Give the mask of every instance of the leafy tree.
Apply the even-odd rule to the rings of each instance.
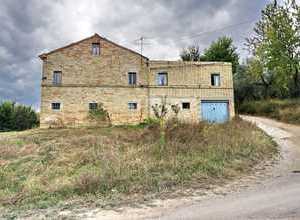
[[[24,130],[29,129],[37,125],[38,123],[38,117],[35,111],[30,107],[22,105],[15,105],[14,108],[13,117],[14,125],[12,129],[13,130]]]
[[[22,105],[16,105],[16,104],[12,102],[7,101],[0,104],[0,131],[9,131],[16,130],[18,131],[32,128],[38,125],[39,119],[38,121],[38,116],[34,110],[30,107]]]
[[[193,45],[194,46],[190,46],[187,48],[183,49],[180,55],[180,56],[183,61],[199,61],[200,57],[200,53],[199,46]]]
[[[221,37],[216,41],[211,44],[209,48],[204,51],[204,56],[203,54],[200,58],[201,61],[214,61],[231,62],[232,64],[233,72],[235,75],[237,68],[239,64],[239,56],[236,50],[236,48],[233,44],[233,40],[231,38],[224,36],[225,37]]]
[[[14,103],[10,102],[3,102],[0,106],[0,131],[5,131],[12,130],[13,126],[14,128],[14,122],[13,124],[14,118]]]
[[[267,82],[266,77],[270,79],[268,87],[270,89],[277,90],[277,96],[282,97],[290,96],[295,97],[300,96],[300,78],[299,73],[300,53],[299,49],[300,45],[300,9],[294,0],[285,0],[282,4],[278,4],[276,0],[271,3],[270,2],[262,12],[262,16],[260,20],[256,25],[254,29],[254,35],[247,39],[247,44],[249,49],[255,57],[255,59],[259,61],[263,71],[256,72],[260,77],[263,83]]]

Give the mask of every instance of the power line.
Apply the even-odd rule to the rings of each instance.
[[[182,39],[190,39],[195,38],[202,35],[213,33],[224,30],[229,29],[233,27],[234,27],[246,24],[251,23],[255,21],[256,21],[256,19],[254,20],[250,20],[242,22],[239,23],[226,26],[224,26],[224,27],[212,30],[198,33],[198,34],[188,36],[184,36],[180,38]]]
[[[171,38],[174,40],[186,40],[196,38],[200,36],[217,32],[228,29],[238,26],[255,22],[257,20],[255,19],[251,20],[229,25],[223,27],[208,31],[206,31],[191,35],[188,35],[182,36],[178,38]],[[151,40],[159,39],[161,37],[145,37],[143,36],[133,41],[132,43],[138,45],[136,44],[140,45],[140,54],[143,55],[143,50],[145,45],[152,45],[153,43],[146,42],[144,41],[148,39]]]
[[[175,38],[175,40],[185,40],[189,39],[196,38],[202,35],[209,34],[224,30],[229,29],[233,27],[234,27],[250,23],[257,21],[256,20],[252,19],[254,20],[250,20],[234,24],[233,24],[216,29],[208,31],[201,32],[196,34],[184,35],[178,38]],[[160,37],[143,37],[144,40],[148,40],[146,39],[152,40],[162,38]],[[141,40],[139,39],[141,38],[134,40],[135,43]],[[152,43],[145,43],[144,41],[144,45],[149,45]],[[174,39],[173,37],[172,39]]]

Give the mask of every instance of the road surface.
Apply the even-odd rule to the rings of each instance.
[[[280,146],[281,154],[281,158],[279,162],[272,170],[272,175],[261,183],[251,187],[242,190],[238,192],[230,193],[224,196],[209,198],[202,200],[193,200],[186,202],[180,202],[175,206],[168,207],[168,205],[161,207],[154,207],[146,210],[132,209],[123,211],[119,213],[109,212],[99,212],[90,219],[132,219],[155,220],[205,220],[224,219],[224,220],[241,219],[300,219],[300,126],[295,126],[277,122],[269,119],[256,117],[242,116],[246,120],[253,122],[271,136]]]

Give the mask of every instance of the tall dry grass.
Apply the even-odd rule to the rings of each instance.
[[[158,125],[154,123],[142,126],[130,126],[103,128],[95,128],[35,130],[29,135],[21,133],[16,136],[0,140],[0,194],[0,203],[5,206],[10,204],[42,207],[55,204],[60,201],[70,198],[93,195],[97,198],[107,198],[113,194],[120,198],[124,195],[139,194],[167,191],[177,186],[189,185],[193,182],[208,184],[212,181],[233,178],[250,170],[254,165],[276,153],[276,147],[271,139],[253,125],[238,119],[236,119],[226,124],[220,125],[212,125],[203,123],[195,124],[187,124],[174,121],[169,121],[166,125],[165,137],[166,141],[164,151],[161,151],[159,139],[160,134]]]

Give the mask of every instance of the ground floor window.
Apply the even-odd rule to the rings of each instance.
[[[133,110],[137,109],[137,103],[135,102],[129,102],[128,105],[128,109]]]
[[[58,102],[53,102],[55,103],[51,103],[51,106],[52,110],[60,110],[61,106],[62,105]]]
[[[96,110],[98,107],[98,103],[94,102],[93,103],[89,103],[89,110]]]
[[[183,102],[182,105],[182,109],[190,109],[190,102]]]

